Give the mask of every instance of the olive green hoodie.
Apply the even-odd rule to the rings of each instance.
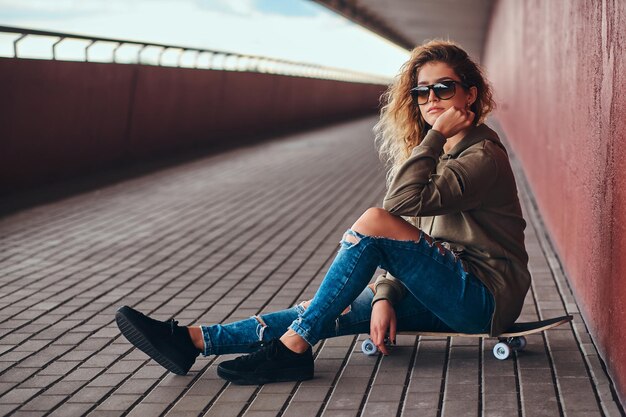
[[[446,139],[440,132],[431,129],[419,145],[414,147],[409,158],[402,165],[392,181],[383,202],[383,208],[395,215],[417,217],[419,228],[455,253],[461,260],[466,270],[481,280],[494,297],[495,307],[490,334],[494,336],[504,332],[519,317],[530,282],[530,274],[527,267],[528,257],[524,243],[524,230],[527,222],[523,219],[514,177],[506,150],[493,130],[483,124],[470,128],[465,137],[447,154],[442,153]],[[393,304],[404,295],[405,289],[399,280],[387,273],[377,277],[375,301],[388,298]]]

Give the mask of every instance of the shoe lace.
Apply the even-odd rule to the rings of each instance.
[[[279,347],[277,339],[273,339],[269,341],[258,341],[250,344],[249,347],[252,348],[259,348],[259,349],[247,355],[241,356],[235,359],[244,362],[257,360],[260,356],[266,359],[270,359],[276,356]]]
[[[173,335],[175,330],[178,326],[178,321],[177,321],[172,318],[166,322],[170,325],[170,334]]]

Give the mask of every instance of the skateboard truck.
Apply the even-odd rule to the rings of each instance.
[[[499,338],[499,342],[495,345],[493,349],[493,353],[496,358],[500,360],[505,360],[510,356],[511,350],[516,351],[523,351],[527,344],[527,339],[523,336],[519,336],[515,337]]]

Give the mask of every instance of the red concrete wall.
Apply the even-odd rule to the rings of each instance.
[[[496,114],[523,165],[545,222],[569,277],[582,313],[623,401],[626,396],[626,264],[626,158],[623,153],[626,143],[626,2],[617,0],[591,1],[534,1],[502,0],[496,3],[487,41],[484,62],[489,77],[494,84],[499,108]]]
[[[246,140],[262,135],[377,112],[379,97],[386,86],[254,73],[201,70],[164,67],[0,58],[1,93],[0,98],[0,194],[6,193],[99,169],[118,163],[197,146]]]

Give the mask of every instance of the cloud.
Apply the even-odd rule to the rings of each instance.
[[[231,0],[196,0],[195,3],[201,9],[233,15],[251,17],[259,14],[258,9],[255,4],[256,4],[256,0],[239,0],[235,1]]]

